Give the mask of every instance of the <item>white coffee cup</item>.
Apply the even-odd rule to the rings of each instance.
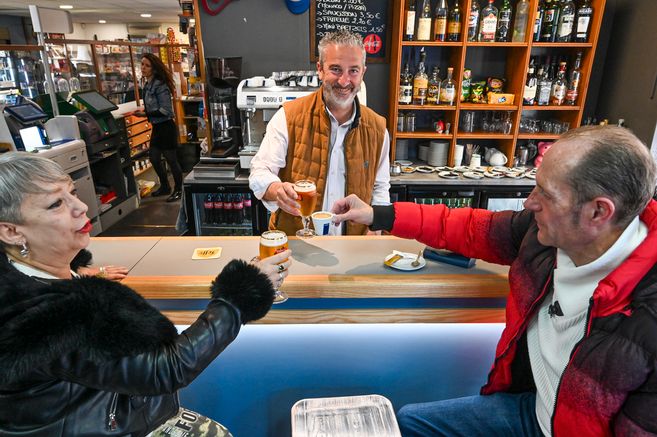
[[[464,150],[464,146],[459,144],[455,144],[454,155],[454,166],[456,167],[461,166],[463,158]]]
[[[316,235],[320,236],[329,234],[330,226],[332,226],[332,221],[334,214],[328,211],[316,211],[311,216],[314,228]]]
[[[479,154],[472,154],[470,162],[470,166],[471,168],[480,167],[481,165],[481,155]]]

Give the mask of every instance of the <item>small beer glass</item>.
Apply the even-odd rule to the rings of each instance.
[[[314,212],[317,199],[317,194],[315,182],[308,180],[301,180],[294,183],[294,189],[298,196],[297,200],[299,204],[303,223],[303,229],[297,231],[295,236],[302,238],[310,238],[314,236],[315,232],[309,228],[311,214]]]
[[[275,230],[266,231],[260,236],[259,252],[259,256],[261,260],[272,256],[288,249],[288,241],[287,236],[283,231]],[[274,302],[276,304],[285,302],[288,298],[287,294],[281,291],[276,287]]]

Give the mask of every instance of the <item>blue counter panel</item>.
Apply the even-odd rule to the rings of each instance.
[[[315,299],[305,298],[303,299],[290,299],[282,304],[277,304],[272,307],[273,311],[279,309],[285,310],[332,309],[443,309],[466,308],[506,308],[506,298],[362,298],[358,299],[352,298],[319,298]],[[148,299],[150,303],[161,311],[185,310],[183,311],[204,310],[209,300],[201,299],[189,299],[185,300],[167,299]]]
[[[244,327],[236,340],[188,387],[181,391],[181,405],[213,418],[228,427],[235,437],[285,437],[291,435],[290,411],[295,402],[303,398],[374,394],[381,394],[392,401],[395,411],[407,403],[422,402],[476,394],[484,383],[493,360],[495,347],[504,324],[323,324],[319,325],[250,325]]]

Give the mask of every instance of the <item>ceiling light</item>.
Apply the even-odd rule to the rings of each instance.
[[[97,21],[99,22],[97,23],[104,24],[106,23],[106,20],[104,20],[101,19]]]
[[[139,15],[142,17],[145,18],[150,18],[152,15],[148,13],[143,13]]]
[[[73,9],[73,6],[71,5],[60,5],[59,8],[62,9]]]

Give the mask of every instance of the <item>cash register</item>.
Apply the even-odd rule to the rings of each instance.
[[[120,129],[112,115],[111,111],[118,109],[116,105],[96,91],[91,90],[74,93],[70,96],[86,109],[75,114],[78,119],[82,137],[86,142],[88,151],[90,156],[99,154],[106,150],[118,147],[119,135]]]
[[[24,98],[20,103],[10,106],[4,107],[5,120],[10,133],[17,150],[32,151],[49,147],[44,126],[44,122],[48,119],[48,115],[36,104]]]

